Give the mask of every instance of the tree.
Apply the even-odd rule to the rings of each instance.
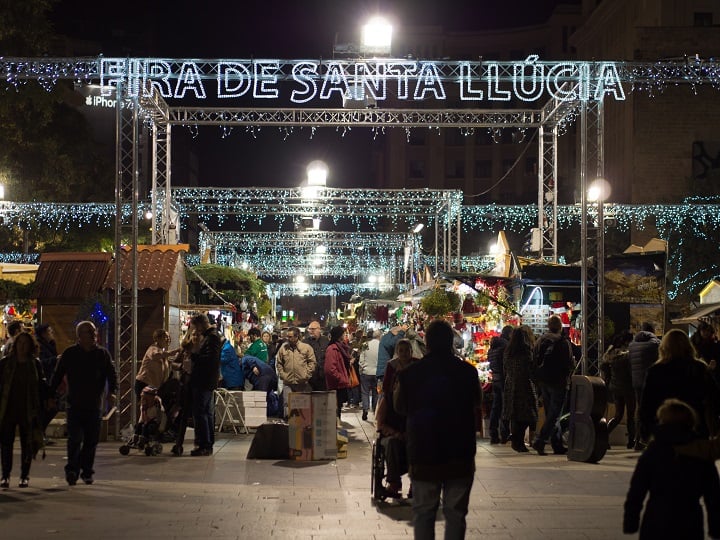
[[[221,300],[206,291],[205,283],[218,292],[225,300],[234,304],[239,304],[243,298],[250,303],[254,301],[260,305],[266,297],[264,282],[251,272],[240,269],[220,265],[208,264],[195,266],[186,272],[188,282],[191,288],[195,292],[194,296],[197,303],[205,303],[204,298],[208,299],[207,303],[220,304]]]
[[[45,88],[35,81],[20,82],[16,88],[11,85],[0,95],[0,183],[4,184],[7,199],[18,202],[37,201],[43,202],[112,201],[114,197],[113,164],[103,157],[99,147],[92,139],[88,125],[82,116],[72,105],[78,101],[71,82],[60,81]],[[54,36],[47,15],[55,2],[51,0],[24,0],[20,2],[1,2],[0,7],[0,49],[5,57],[39,57],[47,54]],[[52,232],[20,223],[21,230],[31,230],[31,241],[48,242],[47,238]],[[8,241],[18,243],[16,234]]]

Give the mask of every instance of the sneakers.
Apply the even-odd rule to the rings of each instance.
[[[191,456],[208,456],[212,455],[213,451],[212,448],[194,448],[190,453]]]
[[[531,447],[535,450],[536,450],[539,455],[544,456],[548,454],[544,451],[545,443],[538,439],[532,443]]]
[[[9,488],[9,478],[2,478],[0,481],[0,488],[5,489]]]
[[[19,488],[28,488],[29,486],[29,478],[21,478],[18,485]]]
[[[67,482],[69,486],[75,486],[77,483],[78,475],[77,473],[73,471],[68,471],[70,472],[66,472],[66,482]]]
[[[85,484],[88,485],[92,485],[94,481],[93,475],[92,474],[88,475],[84,474],[81,474],[80,477]]]

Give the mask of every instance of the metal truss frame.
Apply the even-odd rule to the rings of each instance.
[[[432,109],[411,110],[407,109],[381,109],[377,108],[357,109],[341,109],[327,108],[321,109],[299,108],[219,108],[197,107],[178,107],[171,109],[170,122],[175,125],[192,126],[210,125],[225,126],[284,127],[394,127],[407,128],[414,127],[463,128],[468,129],[501,127],[508,128],[527,128],[540,126],[542,120],[540,111],[532,110]]]
[[[600,102],[583,102],[580,107],[580,135],[581,139],[580,166],[581,210],[581,279],[582,329],[581,344],[583,355],[581,360],[582,374],[597,375],[604,350],[604,251],[604,203],[588,201],[588,190],[593,180],[604,177],[604,105]]]
[[[135,411],[127,386],[134,373],[137,348],[135,321],[137,312],[137,263],[138,153],[139,123],[149,121],[153,126],[153,160],[153,187],[157,194],[164,188],[164,199],[153,199],[155,209],[162,205],[161,222],[154,221],[154,239],[167,242],[172,225],[169,194],[171,190],[169,165],[171,123],[187,124],[212,123],[210,117],[196,109],[178,113],[177,121],[157,121],[158,108],[147,102],[140,103],[123,83],[127,74],[149,59],[95,57],[91,58],[0,58],[0,69],[9,87],[18,87],[33,80],[50,91],[59,80],[71,80],[86,84],[99,82],[102,62],[114,62],[117,68],[116,131],[116,233],[115,334],[116,360],[121,372],[121,420],[131,414],[134,421]],[[581,106],[581,163],[583,275],[583,332],[584,370],[601,353],[602,339],[597,324],[602,325],[602,300],[597,305],[597,318],[592,316],[592,292],[587,277],[595,271],[599,284],[602,279],[601,267],[587,267],[591,251],[602,256],[602,204],[598,208],[598,232],[587,228],[588,211],[586,193],[589,168],[602,171],[602,103],[582,101]],[[356,125],[384,127],[443,126],[473,129],[482,126],[477,115],[486,113],[409,111],[399,112],[337,111],[305,116],[297,110],[288,117],[280,113],[254,117],[238,113],[237,122],[251,122],[260,126],[260,117],[283,126]],[[720,63],[697,58],[652,63],[630,62],[614,62],[621,80],[632,84],[634,89],[658,94],[668,85],[683,84],[691,87],[708,83],[720,89]],[[552,125],[545,116],[540,122],[543,132],[539,138],[541,166],[539,176],[540,206],[539,223],[544,230],[542,256],[556,258],[556,225],[551,223],[557,217],[556,198],[552,198],[552,209],[547,208],[543,199],[556,186],[550,183],[555,160],[553,155],[559,123]],[[549,65],[536,59],[530,62],[442,61],[433,63],[441,80],[456,81],[465,74],[487,77],[491,68],[496,81],[511,82],[520,68]],[[443,252],[445,270],[460,269],[460,210],[452,209],[446,213],[445,232],[441,232],[436,219],[436,258]],[[123,290],[120,277],[121,245],[129,244],[133,269],[133,283],[130,290]],[[501,127],[513,127],[517,121],[524,127],[538,124],[534,110],[515,118],[499,116]],[[197,60],[203,79],[217,79],[216,60]],[[281,77],[286,77],[301,60],[277,60]],[[415,63],[406,59],[363,60],[368,65],[380,62]],[[214,123],[227,126],[229,115],[218,112]],[[179,70],[183,60],[153,59],[163,61]],[[325,74],[331,62],[319,62],[318,76]],[[595,320],[596,337],[590,336],[589,320]],[[332,60],[334,64],[352,65],[356,60]],[[128,203],[132,206],[129,223],[123,209]],[[595,292],[595,303],[602,291],[600,285]],[[416,72],[407,75],[414,80],[420,75]],[[593,140],[598,144],[594,149],[587,148]],[[587,61],[589,71],[597,63]],[[253,64],[255,60],[249,59],[242,62]]]
[[[140,108],[137,99],[118,99],[116,106],[116,191],[115,241],[114,332],[114,354],[119,386],[117,406],[119,412],[115,426],[115,434],[118,438],[122,427],[134,424],[137,417],[136,401],[133,397],[133,387],[137,371],[137,329],[136,325],[138,304],[137,250],[138,234],[138,186],[139,182],[138,151],[141,125],[139,112]],[[128,255],[132,271],[132,282],[129,288],[123,285],[122,277],[123,248],[126,244],[130,248]],[[129,205],[133,210],[128,218],[124,212],[124,208]]]
[[[342,276],[357,280],[360,276],[382,275],[402,283],[406,271],[403,252],[413,238],[411,233],[305,231],[287,232],[216,231],[200,233],[201,252],[207,249],[215,250],[216,260],[250,266],[258,275],[288,278],[299,274],[309,276]],[[318,246],[323,246],[323,250],[317,250]]]

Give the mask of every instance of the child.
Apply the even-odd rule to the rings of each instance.
[[[673,446],[687,443],[698,437],[693,430],[697,424],[697,414],[688,404],[676,399],[667,399],[659,408],[656,414],[658,421],[654,439],[640,457],[633,475],[625,504],[623,532],[629,535],[638,531],[641,511],[646,494],[650,493],[640,529],[640,539],[681,538],[685,540],[705,538],[703,527],[703,512],[698,500],[703,497],[707,513],[710,538],[720,538],[720,480],[714,463],[685,456],[676,455]]]
[[[147,386],[142,390],[140,404],[140,416],[138,425],[136,427],[136,435],[140,435],[140,441],[141,445],[154,438],[158,435],[164,411],[161,399],[157,394],[157,390],[153,387]]]

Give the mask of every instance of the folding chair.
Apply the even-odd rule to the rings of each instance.
[[[237,425],[240,425],[246,434],[249,434],[242,412],[233,394],[224,388],[219,388],[214,392],[216,401],[216,418],[219,412],[219,421],[216,421],[218,431],[222,431],[225,426],[230,426],[236,435],[239,433]]]

